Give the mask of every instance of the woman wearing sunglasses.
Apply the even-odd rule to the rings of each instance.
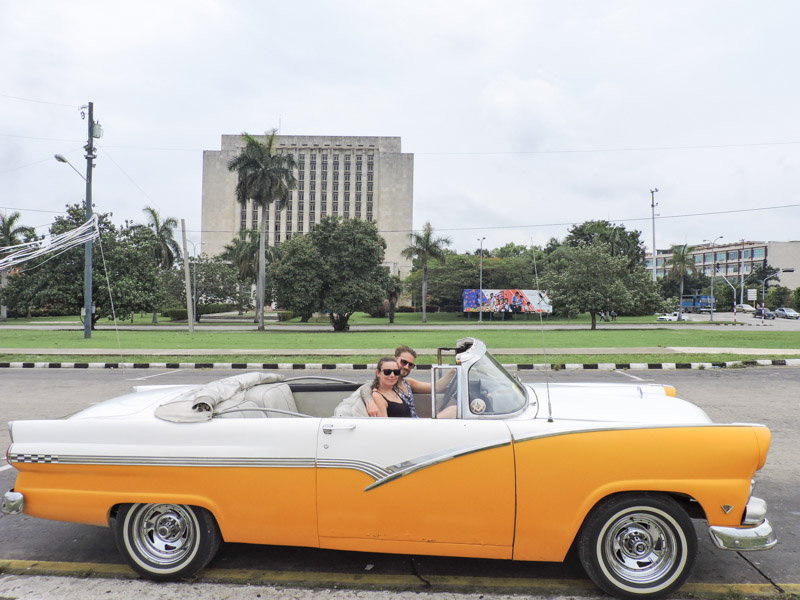
[[[398,361],[393,357],[384,357],[378,362],[375,379],[372,384],[372,398],[366,409],[370,417],[411,417],[411,409],[396,391],[396,386],[401,376],[401,372]]]

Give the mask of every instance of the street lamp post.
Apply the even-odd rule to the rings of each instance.
[[[482,278],[483,263],[483,259],[482,244],[486,237],[482,237],[478,239],[480,246],[480,253],[479,286],[479,322],[482,322],[483,306]]]
[[[86,182],[85,207],[85,218],[88,223],[92,217],[92,181],[93,161],[96,157],[93,139],[102,137],[102,128],[99,123],[95,123],[93,117],[93,102],[88,102],[88,141],[84,148],[86,152],[87,168],[85,177],[62,155],[54,155],[57,161],[69,164]],[[88,239],[85,244],[84,293],[84,339],[91,338],[93,314],[92,291],[92,239]]]
[[[651,203],[652,225],[652,244],[653,252],[652,250],[653,266],[652,280],[654,284],[656,281],[657,258],[657,254],[655,236],[655,216],[654,209],[657,204],[654,200],[654,194],[659,191],[657,187],[649,191],[651,194]]]
[[[715,306],[714,285],[715,281],[716,269],[716,262],[715,245],[716,241],[723,238],[725,236],[720,235],[710,242],[712,251],[712,272],[711,295],[711,306],[710,319],[713,323],[713,318]],[[709,242],[709,240],[702,240],[705,242]]]
[[[740,285],[740,304],[744,304],[744,278],[743,265],[744,253],[745,239],[740,240],[742,247],[740,252],[739,263]]]

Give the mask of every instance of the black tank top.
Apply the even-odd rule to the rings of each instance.
[[[410,407],[404,402],[395,402],[391,401],[387,398],[382,393],[378,392],[387,402],[387,417],[395,417],[410,418],[411,416]]]

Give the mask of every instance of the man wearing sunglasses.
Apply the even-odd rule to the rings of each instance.
[[[397,383],[395,387],[398,394],[411,409],[412,417],[416,418],[417,414],[414,407],[414,393],[421,394],[432,394],[432,387],[430,383],[409,378],[408,376],[415,366],[417,354],[415,350],[405,345],[396,347],[394,355],[398,362],[401,373],[401,378]],[[445,386],[452,378],[457,373],[453,370],[450,374],[437,383],[437,392],[440,386]]]

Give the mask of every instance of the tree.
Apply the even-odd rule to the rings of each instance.
[[[770,288],[766,295],[765,305],[771,310],[774,310],[781,307],[789,306],[792,296],[792,290],[784,286],[776,286],[771,288]]]
[[[684,288],[684,279],[687,271],[696,274],[697,270],[692,252],[696,249],[685,244],[683,245],[671,245],[672,254],[666,261],[665,266],[670,267],[666,278],[679,281],[680,283],[679,300],[682,301]],[[678,319],[682,321],[682,306],[679,301]]]
[[[278,307],[282,309],[288,309],[300,316],[302,322],[307,322],[315,311],[322,310],[323,303],[322,290],[323,280],[319,277],[323,260],[312,239],[308,236],[294,236],[281,245],[276,258],[269,266],[268,275]]]
[[[386,246],[385,240],[380,236],[374,223],[357,219],[343,220],[332,217],[322,218],[308,235],[320,256],[321,296],[323,309],[328,311],[331,324],[336,332],[349,330],[348,320],[354,311],[369,311],[383,300],[385,294],[387,271],[382,265]]]
[[[622,225],[614,225],[604,220],[584,222],[571,228],[564,240],[564,244],[570,246],[576,246],[581,243],[591,244],[598,241],[608,244],[611,256],[623,256],[627,258],[631,269],[635,266],[644,262],[645,253],[644,244],[640,238],[641,233],[637,230],[629,231]]]
[[[282,244],[280,254],[270,268],[270,277],[279,305],[303,316],[317,310],[326,310],[334,331],[347,331],[349,318],[356,311],[370,311],[384,299],[386,286],[386,269],[382,266],[386,244],[373,223],[357,219],[344,220],[334,217],[323,217],[307,235],[294,237]]]
[[[297,166],[292,154],[283,154],[275,152],[276,130],[272,130],[265,143],[261,143],[254,137],[246,133],[242,135],[245,145],[240,154],[229,161],[228,170],[237,172],[238,176],[236,188],[236,195],[239,202],[245,204],[249,198],[261,208],[259,244],[259,266],[257,284],[258,306],[258,331],[264,331],[264,306],[266,259],[265,253],[266,241],[266,208],[274,201],[279,212],[280,202],[298,185],[293,171]]]
[[[652,302],[658,295],[652,281],[645,278],[643,266],[630,271],[628,256],[611,256],[609,245],[603,242],[596,241],[590,244],[582,243],[564,250],[569,256],[562,269],[549,271],[544,280],[547,289],[556,309],[567,314],[587,312],[591,315],[591,329],[596,330],[596,315],[613,309],[622,312],[637,308],[635,301],[645,298]]]
[[[230,244],[226,245],[220,257],[228,261],[235,267],[241,291],[251,286],[256,282],[258,270],[259,242],[259,232],[252,230],[243,231],[244,236],[234,238]],[[274,248],[266,248],[267,262],[271,263],[274,258]],[[249,301],[240,307],[238,313],[242,314],[244,309],[250,305]]]
[[[0,259],[5,254],[4,249],[8,249],[8,253],[13,252],[10,248],[31,240],[36,237],[35,230],[31,227],[16,224],[21,217],[20,213],[14,212],[7,216],[5,213],[0,213]],[[9,269],[0,269],[0,290],[6,287]],[[7,306],[3,303],[0,307],[0,320],[7,321]]]
[[[177,242],[174,238],[174,231],[178,224],[177,219],[170,217],[163,219],[157,209],[147,206],[142,210],[147,217],[147,221],[145,225],[137,225],[133,227],[145,227],[150,229],[154,234],[157,244],[154,254],[155,261],[160,268],[164,270],[171,268],[177,258],[181,256],[180,248]],[[154,308],[152,322],[157,324],[157,317],[158,311]]]
[[[402,292],[403,288],[403,283],[398,275],[390,275],[386,280],[386,286],[385,291],[389,309],[389,323],[394,324],[395,310],[399,296]]]
[[[792,292],[791,301],[791,307],[800,312],[800,286]]]
[[[422,322],[427,323],[426,307],[428,262],[432,259],[438,260],[442,263],[446,262],[444,247],[451,244],[450,238],[443,237],[434,238],[433,229],[430,223],[426,221],[421,234],[414,232],[409,235],[410,245],[400,252],[405,258],[414,262],[415,268],[422,269],[422,305],[423,313]]]
[[[152,259],[157,243],[154,234],[147,228],[126,227],[118,231],[110,221],[107,213],[97,213],[100,238],[93,243],[93,285],[92,294],[97,310],[91,317],[93,328],[100,318],[114,314],[121,315],[134,311],[151,311],[160,301],[159,270]],[[41,314],[64,315],[79,313],[83,305],[84,247],[80,246],[59,254],[31,261],[23,272],[10,277],[6,297],[18,307],[36,311]],[[55,235],[76,229],[85,223],[84,206],[75,204],[67,207],[65,216],[58,216],[49,230]]]
[[[206,314],[204,307],[209,305],[221,303],[239,305],[245,302],[249,295],[238,285],[237,270],[232,264],[218,256],[211,257],[204,254],[193,260],[196,278],[197,309],[195,318],[198,323],[202,314]]]

